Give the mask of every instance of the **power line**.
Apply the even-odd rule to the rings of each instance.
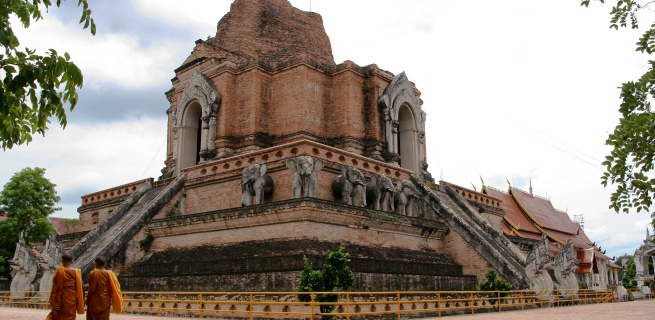
[[[166,143],[167,139],[164,139],[151,159],[148,165],[144,171],[141,176],[141,178],[144,178],[146,174],[147,171],[149,170],[153,163],[155,159],[160,152],[165,143]]]

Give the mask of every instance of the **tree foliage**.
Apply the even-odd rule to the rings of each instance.
[[[68,104],[72,112],[78,101],[77,89],[82,88],[83,78],[81,70],[71,61],[68,52],[60,56],[55,49],[49,49],[44,56],[37,54],[35,50],[27,48],[19,49],[20,43],[11,26],[10,18],[15,16],[26,29],[31,23],[43,19],[42,8],[46,10],[54,5],[51,0],[2,0],[0,4],[0,44],[4,50],[0,51],[0,68],[4,78],[0,83],[0,147],[11,149],[14,145],[27,144],[32,141],[32,135],[38,133],[44,135],[50,122],[49,118],[54,116],[64,129],[68,121],[64,105]],[[78,6],[83,7],[80,22],[85,29],[90,28],[91,33],[95,35],[96,27],[86,0],[78,0]],[[56,0],[55,4],[58,8],[63,0]]]
[[[652,206],[655,193],[655,115],[652,109],[652,103],[655,96],[655,60],[648,60],[645,73],[637,80],[623,83],[620,88],[621,103],[619,109],[621,116],[619,123],[605,142],[613,148],[603,163],[606,170],[601,178],[605,187],[611,183],[618,188],[612,193],[610,208],[618,212],[628,213],[632,207],[638,212],[643,211],[649,211]],[[654,1],[616,0],[610,12],[610,28],[616,29],[623,28],[639,28],[639,13],[648,11],[652,11]],[[649,55],[655,52],[655,22],[646,29],[636,44],[635,50]],[[581,5],[586,6],[590,5],[591,0],[582,0]],[[651,215],[655,228],[655,211]],[[606,0],[597,0],[603,4]]]
[[[44,177],[45,169],[39,168],[25,168],[19,172],[15,173],[5,185],[0,194],[0,214],[8,219],[0,221],[0,257],[4,257],[5,263],[14,256],[15,246],[21,232],[25,232],[25,240],[29,242],[42,239],[55,231],[52,225],[46,218],[60,208],[54,206],[60,199],[56,192],[54,184]],[[5,267],[4,273],[9,272]]]
[[[628,263],[622,278],[621,279],[622,285],[626,288],[637,288],[638,283],[636,279],[636,265],[633,257],[631,257]]]
[[[343,251],[344,247],[340,247],[338,251],[333,252],[329,251],[322,270],[314,270],[308,259],[304,256],[304,266],[299,283],[297,287],[297,292],[320,292],[323,294],[316,294],[313,301],[322,303],[327,302],[338,302],[339,294],[330,294],[325,292],[333,292],[336,288],[340,291],[347,291],[351,289],[355,281],[354,275],[347,264],[350,260],[348,258],[348,253]],[[329,313],[333,311],[335,307],[334,305],[320,305],[321,313]],[[298,294],[300,302],[308,302],[312,301],[312,294]],[[325,316],[327,320],[333,317]]]
[[[489,269],[485,274],[485,280],[479,284],[479,289],[482,291],[508,291],[512,290],[512,285],[504,279],[497,279],[497,273],[494,269]],[[497,303],[497,299],[490,299],[489,302],[493,305]],[[494,294],[489,296],[492,298],[497,297],[498,295]],[[501,297],[507,296],[505,293],[501,293],[500,296]]]

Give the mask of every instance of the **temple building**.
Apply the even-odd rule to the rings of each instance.
[[[542,235],[547,236],[550,253],[556,257],[569,240],[571,241],[579,263],[576,274],[579,281],[584,281],[591,288],[605,288],[610,285],[617,285],[619,281],[619,272],[622,268],[613,262],[611,258],[605,255],[595,243],[588,238],[580,224],[572,221],[566,212],[554,208],[550,200],[534,195],[530,189],[530,193],[510,185],[507,192],[483,185],[482,192],[502,201],[501,207],[505,214],[502,223],[503,234],[526,253],[532,249],[532,243],[541,239]]]
[[[553,208],[549,201],[511,187],[507,193],[489,187],[478,193],[443,181],[435,183],[428,171],[425,128],[427,116],[419,89],[404,72],[395,74],[372,64],[363,67],[351,61],[335,63],[320,14],[298,10],[286,0],[234,0],[230,10],[218,23],[216,37],[196,41],[191,55],[177,68],[166,96],[170,104],[161,109],[168,115],[167,154],[161,177],[135,181],[82,196],[78,231],[61,235],[47,247],[55,254],[67,249],[75,258],[74,266],[88,273],[96,256],[105,256],[126,291],[294,291],[306,256],[317,268],[329,250],[345,247],[356,279],[355,291],[379,291],[475,290],[489,268],[496,270],[517,289],[559,290],[575,297],[580,279],[599,288],[612,282],[612,264],[565,213]],[[33,263],[26,243],[20,243],[13,265]],[[24,274],[18,287],[28,288],[33,280]]]
[[[645,286],[645,280],[650,279],[651,281],[655,280],[655,235],[650,235],[647,227],[646,232],[646,236],[641,246],[635,250],[634,256],[634,260],[637,273],[636,279],[639,287]]]

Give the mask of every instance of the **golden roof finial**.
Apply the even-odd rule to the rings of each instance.
[[[533,190],[531,178],[530,176],[529,187],[529,191],[530,195],[533,195]]]
[[[480,173],[480,176],[479,174],[480,178],[482,185],[483,188],[486,188],[485,182],[484,181]]]
[[[471,182],[471,184],[473,188],[474,191],[477,192],[477,189],[475,185]]]

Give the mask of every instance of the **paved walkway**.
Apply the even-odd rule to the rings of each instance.
[[[430,318],[425,320],[445,319],[450,320],[522,320],[526,319],[533,320],[578,320],[582,319],[605,320],[644,320],[655,319],[655,300],[643,300],[639,301],[586,305],[554,308],[536,309],[521,311],[512,311],[496,313],[486,313],[471,315],[450,316],[442,318]],[[49,311],[44,310],[0,307],[0,319],[5,320],[44,320]],[[190,318],[145,316],[127,314],[117,315],[111,314],[111,320],[173,320],[192,319]],[[86,320],[85,315],[78,315],[76,320]]]

